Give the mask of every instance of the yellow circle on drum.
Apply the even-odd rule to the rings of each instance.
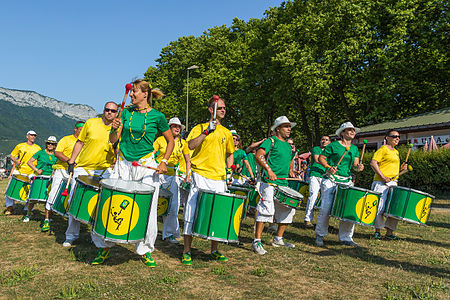
[[[91,198],[88,203],[88,211],[89,215],[93,221],[95,218],[96,208],[98,200],[98,194],[97,194],[92,197]],[[66,198],[68,198],[67,196]]]
[[[110,234],[116,235],[120,236],[132,231],[136,225],[139,219],[139,207],[136,203],[133,208],[133,199],[125,195],[115,195],[106,199],[106,200],[103,206],[102,213],[102,219],[103,225]],[[133,217],[131,217],[131,213],[133,210]]]
[[[165,213],[167,210],[169,205],[169,201],[168,199],[163,197],[159,197],[158,199],[158,203],[157,212],[158,216],[165,214]]]
[[[429,214],[431,202],[431,198],[430,197],[426,197],[426,198],[421,199],[416,205],[415,209],[416,215],[420,222],[425,223]]]
[[[240,227],[241,219],[243,208],[243,202],[237,209],[234,216],[234,229],[237,236],[239,235],[239,231]]]
[[[306,198],[309,198],[309,186],[307,185],[302,186],[299,190],[299,193],[303,195],[305,199]]]
[[[69,209],[69,196],[66,196],[64,200],[64,203],[63,204],[66,211]]]
[[[26,201],[28,196],[29,190],[29,185],[26,185],[22,187],[19,193],[20,198],[24,201]]]
[[[368,195],[365,197],[363,197],[359,199],[356,205],[355,211],[357,216],[361,221],[362,222],[368,224],[372,223],[375,219],[377,214],[378,204],[379,198],[375,195]]]

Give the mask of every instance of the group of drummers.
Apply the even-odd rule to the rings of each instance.
[[[296,124],[284,116],[277,118],[271,128],[272,136],[250,145],[246,151],[241,148],[240,134],[221,125],[226,113],[226,101],[214,95],[208,102],[209,121],[195,126],[184,141],[179,135],[185,128],[176,116],[167,122],[165,115],[152,107],[152,102],[160,99],[165,95],[158,89],[152,89],[147,81],[138,78],[130,86],[131,105],[121,108],[114,102],[106,102],[102,117],[76,123],[73,134],[63,137],[58,143],[54,136],[48,137],[44,151],[35,142],[37,132],[27,131],[27,141],[16,146],[10,155],[14,165],[5,195],[6,215],[13,214],[14,200],[23,202],[27,211],[22,222],[29,222],[35,202],[45,202],[45,219],[42,224],[42,231],[49,231],[52,211],[69,218],[63,247],[71,247],[80,235],[80,222],[92,225],[91,238],[98,250],[92,265],[100,264],[110,257],[110,249],[117,243],[136,243],[136,254],[142,256],[144,264],[152,268],[157,265],[152,255],[158,232],[157,221],[158,215],[163,217],[162,240],[178,245],[182,234],[184,246],[180,261],[185,265],[192,265],[191,248],[193,236],[211,240],[211,259],[224,262],[229,259],[218,250],[219,241],[237,242],[242,219],[247,215],[248,208],[253,206],[255,213],[254,239],[251,246],[255,253],[262,255],[267,253],[261,239],[266,222],[276,226],[272,246],[294,248],[294,244],[283,240],[284,233],[302,202],[306,203],[304,224],[306,228],[315,228],[312,223],[314,208],[320,207],[315,232],[317,246],[324,246],[323,239],[328,233],[330,215],[339,218],[339,241],[348,246],[359,247],[353,240],[354,224],[375,226],[374,239],[381,239],[380,229],[386,228],[385,240],[396,240],[394,233],[399,219],[408,220],[403,206],[402,216],[386,213],[386,202],[399,177],[408,167],[406,162],[401,165],[397,146],[400,139],[399,133],[393,129],[386,133],[386,144],[376,151],[370,164],[375,173],[371,190],[352,187],[352,171],[363,171],[358,148],[352,142],[359,130],[349,122],[343,124],[335,131],[339,139],[330,143],[330,136],[323,136],[319,145],[312,150],[308,185],[298,178],[298,170],[290,136],[291,130]],[[426,223],[432,196],[423,193],[426,197],[417,223]],[[183,228],[181,232],[178,215],[183,204]],[[397,198],[405,197],[400,189]]]

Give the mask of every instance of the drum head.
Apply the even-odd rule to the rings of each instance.
[[[27,177],[22,175],[13,175],[14,178],[22,182],[29,183],[30,181],[31,180]]]
[[[232,198],[234,197],[235,198],[245,199],[247,197],[245,196],[244,196],[236,194],[232,194],[224,192],[216,192],[208,190],[200,189],[198,190],[202,193],[215,194],[226,196]]]
[[[80,182],[85,185],[93,187],[93,188],[98,190],[100,185],[99,186],[99,182],[100,178],[92,176],[85,175],[81,175],[76,178],[76,181]]]
[[[436,197],[432,195],[421,191],[406,187],[398,186],[393,186],[389,188],[394,189],[401,189],[409,191],[416,193],[421,194],[423,195],[434,199]]]
[[[244,186],[240,185],[232,185],[227,187],[229,188],[227,189],[237,190],[235,191],[249,192],[250,190],[249,186],[248,188]]]
[[[291,195],[289,196],[294,197],[298,199],[302,199],[305,197],[300,193],[287,186],[277,186],[276,188],[282,191],[286,194]]]
[[[342,189],[349,189],[361,191],[365,193],[373,194],[377,195],[381,195],[382,193],[358,187],[346,185],[340,184],[337,185]]]
[[[155,191],[155,187],[141,182],[132,181],[128,180],[116,179],[109,178],[107,179],[102,179],[100,182],[101,186],[108,189],[118,191],[129,193],[138,194],[150,194]]]

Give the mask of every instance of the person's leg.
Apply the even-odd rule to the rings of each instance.
[[[278,224],[278,229],[273,240],[272,245],[276,247],[282,246],[294,249],[295,245],[284,241],[283,237],[285,231],[289,224],[293,223],[293,219],[296,210],[292,208],[282,205],[276,201],[274,202],[275,212],[275,219]]]
[[[180,232],[178,219],[179,203],[180,205],[179,198],[179,190],[178,181],[176,180],[176,176],[170,176],[170,181],[169,190],[172,194],[170,201],[169,211],[167,216],[163,217],[163,227],[162,238],[165,239],[169,238],[169,242],[176,243],[178,242],[175,238],[180,238]]]
[[[378,181],[374,181],[371,186],[371,190],[382,194],[380,198],[377,213],[377,215],[374,222],[375,230],[374,238],[378,240],[381,238],[380,232],[381,228],[385,228],[385,220],[383,214],[385,206],[385,202],[387,197],[388,187],[384,182]]]
[[[312,222],[314,215],[314,206],[317,200],[320,190],[320,180],[322,179],[317,177],[313,176],[310,178],[309,189],[309,196],[306,207],[305,214],[305,218],[304,220],[307,225]]]
[[[316,244],[320,246],[323,245],[323,237],[328,235],[329,220],[329,216],[331,208],[333,201],[333,197],[336,186],[336,184],[330,180],[324,178],[322,181],[321,187],[322,203],[321,208],[319,212],[316,226],[315,230],[316,236]]]
[[[253,251],[258,254],[263,255],[267,252],[262,244],[261,239],[262,232],[264,228],[264,224],[273,222],[274,215],[275,211],[274,205],[273,196],[274,191],[273,186],[271,186],[266,183],[261,182],[259,186],[259,193],[261,198],[257,205],[256,209],[255,228],[255,237],[252,246]]]

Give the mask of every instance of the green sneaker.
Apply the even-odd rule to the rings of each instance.
[[[379,232],[375,232],[374,235],[374,239],[377,240],[381,240],[381,234]]]
[[[185,252],[187,253],[183,253],[182,259],[182,263],[185,265],[191,266],[192,265],[192,261],[191,254],[190,252]]]
[[[49,220],[44,220],[44,222],[41,228],[42,232],[46,232],[50,230],[50,227]]]
[[[398,238],[397,236],[393,234],[391,235],[385,235],[385,239],[390,240],[399,240],[399,236]]]
[[[223,255],[218,251],[217,250],[212,252],[211,253],[212,258],[218,261],[224,262],[228,261],[228,258]]]
[[[99,248],[97,252],[97,254],[96,258],[92,261],[92,265],[96,265],[104,263],[105,260],[110,257],[110,250],[104,250],[104,248]]]
[[[150,252],[147,252],[147,253],[143,255],[144,262],[146,266],[151,267],[152,267],[152,268],[157,266],[156,262],[155,261],[152,257]]]
[[[26,223],[30,221],[31,218],[32,217],[27,214],[23,217],[22,222]]]

